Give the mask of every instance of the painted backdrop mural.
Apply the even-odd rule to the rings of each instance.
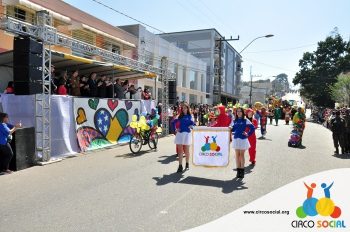
[[[95,98],[91,99],[85,98],[74,98],[74,114],[78,143],[82,151],[92,150],[118,143],[128,142],[131,134],[133,134],[133,129],[129,125],[133,114],[138,114],[147,112],[154,104],[148,103],[150,102],[107,99],[99,99]]]

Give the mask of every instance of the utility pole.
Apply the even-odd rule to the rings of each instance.
[[[230,41],[239,40],[239,36],[236,38],[232,38],[232,36],[231,35],[230,39],[225,39],[225,37],[214,40],[217,42],[218,40],[219,44],[219,60],[218,77],[218,90],[217,94],[218,102],[216,103],[220,103],[221,102],[221,98],[222,78],[222,42],[225,41]],[[215,86],[215,82],[214,80],[214,84]]]
[[[250,95],[250,99],[249,103],[251,107],[252,105],[252,97],[253,81],[253,77],[261,77],[261,75],[253,75],[252,72],[252,66],[250,66],[250,92],[249,97]]]

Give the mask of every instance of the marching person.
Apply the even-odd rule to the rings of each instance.
[[[181,109],[182,109],[180,114],[177,119],[173,120],[174,125],[179,125],[176,129],[176,133],[175,142],[179,159],[179,166],[177,172],[179,173],[183,171],[182,161],[183,159],[183,153],[185,153],[186,157],[186,163],[185,170],[189,170],[189,161],[190,155],[189,150],[191,143],[192,145],[191,129],[195,124],[192,118],[189,105],[187,103],[183,103]]]
[[[14,127],[9,124],[9,121],[8,114],[4,113],[0,113],[0,123],[1,121],[0,130],[0,172],[2,173],[9,174],[13,172],[9,169],[9,164],[12,158],[13,154],[12,148],[11,147],[9,143],[12,137],[13,132],[15,132],[17,128],[21,128],[21,123],[16,124]]]
[[[238,107],[236,111],[236,116],[233,125],[232,129],[233,137],[233,147],[235,150],[236,158],[237,174],[236,178],[244,178],[244,169],[245,163],[244,154],[247,149],[249,149],[250,145],[248,139],[248,138],[255,130],[255,129],[252,123],[247,119],[245,117],[244,111],[242,107]],[[249,128],[248,132],[246,129]]]
[[[258,125],[258,121],[253,117],[254,111],[250,108],[249,108],[246,110],[247,118],[253,124],[255,129],[253,133],[248,137],[248,140],[250,144],[250,147],[248,151],[249,153],[250,158],[249,160],[251,163],[251,165],[255,165],[256,161],[256,144],[257,140],[255,132],[256,128],[257,130]]]

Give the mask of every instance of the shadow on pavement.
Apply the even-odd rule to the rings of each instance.
[[[221,188],[223,193],[228,194],[226,193],[231,193],[236,190],[242,190],[247,189],[249,188],[243,185],[246,183],[241,180],[243,179],[235,178],[234,179],[227,181],[221,180],[205,179],[207,178],[193,177],[190,176],[186,178],[178,182],[178,183],[195,185],[206,186]]]
[[[174,173],[167,175],[163,175],[163,177],[153,177],[152,179],[156,180],[157,181],[156,185],[165,185],[171,183],[178,183],[183,177],[184,176],[183,173]]]
[[[333,154],[334,157],[341,159],[350,159],[350,154]]]
[[[265,137],[266,138],[260,137],[256,139],[261,140],[272,141],[272,140]]]
[[[306,149],[306,146],[302,145],[301,144],[300,146],[296,148],[300,149]]]
[[[163,164],[168,164],[177,160],[177,156],[176,154],[174,155],[166,156],[162,156],[158,158],[164,158],[163,160],[159,160],[157,161]]]
[[[116,155],[115,158],[135,158],[141,156],[145,154],[154,152],[154,150],[144,150],[146,151],[141,151],[137,154],[129,153],[120,155]]]

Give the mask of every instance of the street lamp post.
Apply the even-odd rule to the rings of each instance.
[[[248,44],[240,51],[240,54],[248,47],[256,40],[262,38],[269,38],[275,36],[272,34],[267,34],[269,35],[261,36],[257,37],[254,39]],[[252,66],[250,69],[250,96],[249,94],[250,98],[250,106],[252,103],[252,77],[253,79],[252,70]]]
[[[267,34],[269,35],[261,36],[260,36],[254,39],[240,51],[240,54],[248,47],[256,40],[262,38],[269,38],[275,36],[272,34]]]

